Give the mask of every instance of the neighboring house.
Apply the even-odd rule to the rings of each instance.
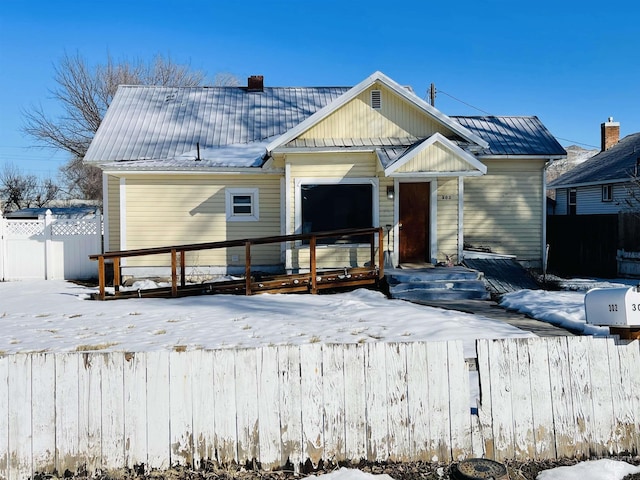
[[[632,210],[640,210],[640,194],[637,184],[640,173],[640,132],[619,139],[620,124],[611,118],[606,122],[601,124],[601,152],[549,183],[549,188],[556,191],[556,202],[555,215],[613,214]]]
[[[62,219],[93,219],[99,212],[99,208],[96,206],[74,206],[72,207],[41,207],[25,208],[8,213],[4,215],[6,218],[17,219],[35,219],[44,218],[47,212],[50,211],[53,218]]]
[[[361,227],[382,226],[385,232],[384,247],[394,264],[461,260],[464,246],[481,247],[496,253],[515,255],[522,262],[540,266],[545,244],[545,166],[553,159],[565,158],[566,152],[536,117],[449,117],[385,75],[377,71],[354,87],[264,87],[262,76],[250,77],[248,87],[186,87],[120,86],[84,159],[103,168],[104,183],[105,250],[122,250]],[[308,266],[309,245],[289,243],[283,246],[265,246],[251,257],[257,268],[294,270]],[[369,261],[370,249],[338,241],[319,249],[318,264],[327,267],[354,266]],[[218,274],[244,268],[244,249],[214,251],[187,258],[187,264]],[[122,273],[152,272],[154,265],[137,258],[128,258]]]

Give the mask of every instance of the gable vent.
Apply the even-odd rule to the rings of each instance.
[[[381,107],[381,91],[379,90],[372,90],[371,93],[371,107],[374,109],[380,109]]]

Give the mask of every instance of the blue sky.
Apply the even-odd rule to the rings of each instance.
[[[117,60],[152,59],[157,53],[205,72],[212,81],[217,73],[232,73],[243,83],[249,75],[264,74],[266,86],[352,86],[378,69],[424,98],[431,82],[437,89],[436,107],[447,115],[537,115],[564,146],[578,143],[599,148],[601,123],[611,116],[621,123],[621,136],[640,131],[640,4],[635,0],[608,2],[474,0],[453,2],[406,1],[342,1],[166,0],[104,1],[0,0],[0,167],[10,161],[24,172],[54,178],[67,156],[53,150],[33,148],[35,142],[22,134],[22,110],[36,104],[55,115],[59,109],[48,93],[54,86],[53,67],[65,53],[83,55],[90,63],[103,63],[108,53]]]

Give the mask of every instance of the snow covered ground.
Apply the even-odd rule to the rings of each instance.
[[[540,473],[537,478],[539,480],[621,480],[627,475],[634,473],[640,473],[640,467],[634,466],[624,462],[602,459],[602,460],[582,462],[574,466],[565,466],[547,470]],[[392,480],[392,477],[385,475],[374,475],[351,469],[343,468],[334,472],[316,477],[320,480]]]
[[[528,337],[533,335],[502,322],[481,316],[417,305],[399,300],[389,300],[381,293],[364,289],[333,295],[292,295],[282,294],[247,296],[220,295],[164,299],[143,298],[101,302],[89,300],[89,295],[97,289],[63,281],[45,281],[0,282],[0,352],[9,353],[43,351],[146,351],[156,349],[209,349],[288,344],[430,341],[460,339],[464,341],[465,355],[474,356],[474,340],[480,338]],[[501,305],[527,314],[537,319],[596,335],[608,335],[608,328],[586,325],[583,305],[585,289],[595,283],[575,280],[571,285],[574,290],[556,292],[523,290],[505,296]],[[598,282],[597,286],[629,286],[634,282]]]
[[[464,340],[466,356],[475,356],[474,340],[480,338],[528,337],[533,335],[502,322],[481,316],[417,305],[399,300],[389,300],[381,293],[364,289],[333,295],[308,295],[204,296],[173,299],[132,299],[100,302],[87,299],[96,289],[62,281],[0,282],[0,354],[48,351],[145,351],[157,349],[204,349],[265,346],[278,344],[385,342]],[[618,287],[635,285],[638,281],[596,282],[589,280],[575,280],[567,285],[570,290],[557,292],[524,290],[505,295],[501,305],[527,314],[537,319],[595,335],[607,335],[608,328],[586,325],[583,302],[586,289],[593,287]],[[617,480],[630,473],[640,472],[640,467],[610,460],[585,463],[546,471],[538,476],[540,480],[606,479]],[[365,473],[355,470],[340,470],[324,476],[322,480],[364,480]]]

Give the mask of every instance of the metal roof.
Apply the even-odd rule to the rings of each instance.
[[[489,143],[489,148],[482,151],[480,155],[491,156],[495,155],[550,156],[567,156],[564,149],[536,116],[452,116],[453,119],[485,140]]]
[[[267,87],[262,91],[251,91],[241,87],[192,87],[120,86],[85,156],[87,162],[105,162],[139,160],[172,159],[196,150],[198,145],[203,149],[257,142],[283,134],[347,91],[349,87],[317,87],[291,88]]]
[[[251,91],[244,87],[188,87],[120,86],[85,156],[85,161],[105,164],[114,169],[172,170],[241,167],[259,167],[263,162],[268,144],[351,90],[351,87],[266,87],[260,91]],[[480,151],[480,155],[526,155],[565,156],[566,152],[536,117],[457,117],[447,117],[450,123],[457,123],[489,144],[489,148]],[[314,142],[315,147],[354,147],[371,145],[375,147],[402,147],[420,139],[396,138],[386,139],[328,139]],[[295,139],[285,147],[312,147],[305,141]],[[389,150],[388,162],[399,154]],[[194,162],[200,149],[200,162]]]
[[[575,186],[585,184],[604,183],[629,180],[630,178],[640,166],[640,133],[635,133],[625,137],[612,147],[590,158],[549,183],[549,187],[553,188]]]

